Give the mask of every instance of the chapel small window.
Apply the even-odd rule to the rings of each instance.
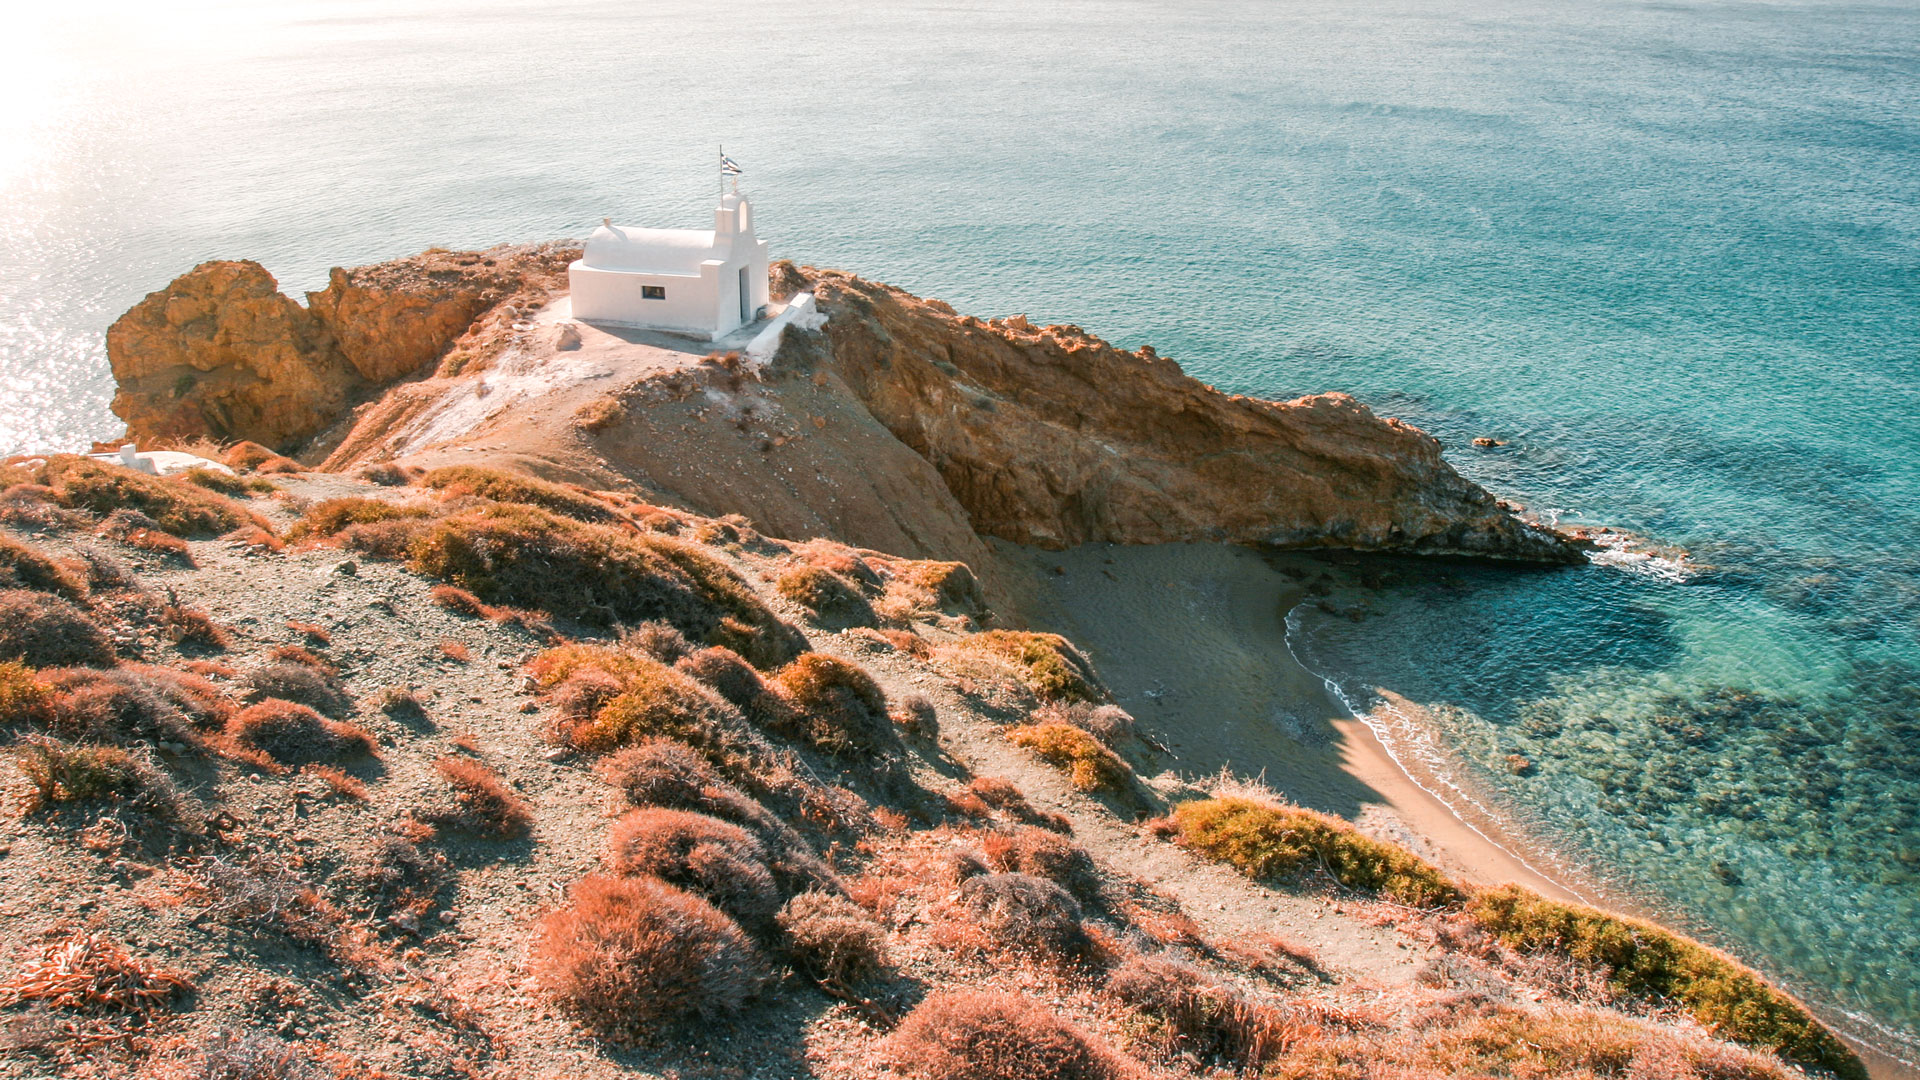
[[[653,300],[666,300],[666,291],[664,286],[642,285],[641,290],[642,299]]]

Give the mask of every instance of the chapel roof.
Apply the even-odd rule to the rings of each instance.
[[[709,259],[725,259],[728,253],[717,248],[714,230],[659,229],[639,228],[607,224],[595,229],[585,244],[582,261],[589,268],[654,274],[698,276],[702,262]]]

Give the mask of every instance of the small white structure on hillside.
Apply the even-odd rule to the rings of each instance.
[[[612,225],[609,218],[588,238],[582,257],[569,265],[572,316],[581,321],[669,331],[714,340],[757,319],[768,302],[768,247],[754,235],[751,204],[737,189],[721,197],[713,230],[651,229]]]

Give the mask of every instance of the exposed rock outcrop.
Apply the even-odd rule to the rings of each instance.
[[[1559,561],[1580,557],[1562,538],[1519,521],[1443,461],[1438,440],[1397,420],[1379,418],[1346,394],[1329,393],[1281,403],[1219,393],[1148,349],[1127,353],[1073,326],[1034,327],[1021,317],[985,322],[893,288],[834,271],[807,272],[824,311],[833,365],[878,421],[935,467],[980,533],[1052,549],[1095,541],[1126,543],[1214,541],[1473,554]]]
[[[494,322],[512,322],[531,297],[545,298],[564,278],[564,266],[578,251],[553,245],[496,248],[480,253],[433,252],[353,270],[333,269],[327,289],[309,294],[306,307],[280,293],[275,279],[255,261],[218,261],[201,264],[129,310],[107,331],[108,358],[119,387],[112,406],[136,440],[189,436],[246,439],[284,448],[333,424],[351,403],[438,360],[458,368],[488,359],[485,330]],[[475,343],[463,349],[461,338],[472,335]]]
[[[811,287],[829,318],[823,330],[790,329],[770,367],[756,375],[686,339],[573,324],[545,303],[561,293],[569,250],[549,246],[424,255],[335,274],[304,308],[281,295],[257,263],[208,263],[143,301],[110,330],[110,353],[122,390],[114,405],[138,436],[207,434],[283,446],[321,431],[363,400],[355,414],[308,448],[339,471],[397,457],[427,463],[496,459],[549,476],[604,487],[633,485],[650,497],[712,515],[742,513],[776,536],[831,536],[862,547],[981,564],[984,535],[1053,549],[1088,542],[1227,541],[1574,561],[1581,555],[1561,537],[1526,525],[1446,464],[1435,439],[1335,393],[1278,403],[1217,393],[1148,349],[1127,353],[1073,326],[1034,327],[1021,317],[987,322],[853,275],[777,264],[770,271],[777,296]],[[377,396],[372,391],[419,372],[438,357],[434,372]]]

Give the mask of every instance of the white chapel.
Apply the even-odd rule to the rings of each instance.
[[[669,331],[713,341],[757,319],[768,302],[768,245],[755,237],[750,202],[737,189],[723,196],[715,212],[713,230],[659,229],[618,226],[607,220],[587,239],[582,256],[568,267],[573,318],[586,322]]]

